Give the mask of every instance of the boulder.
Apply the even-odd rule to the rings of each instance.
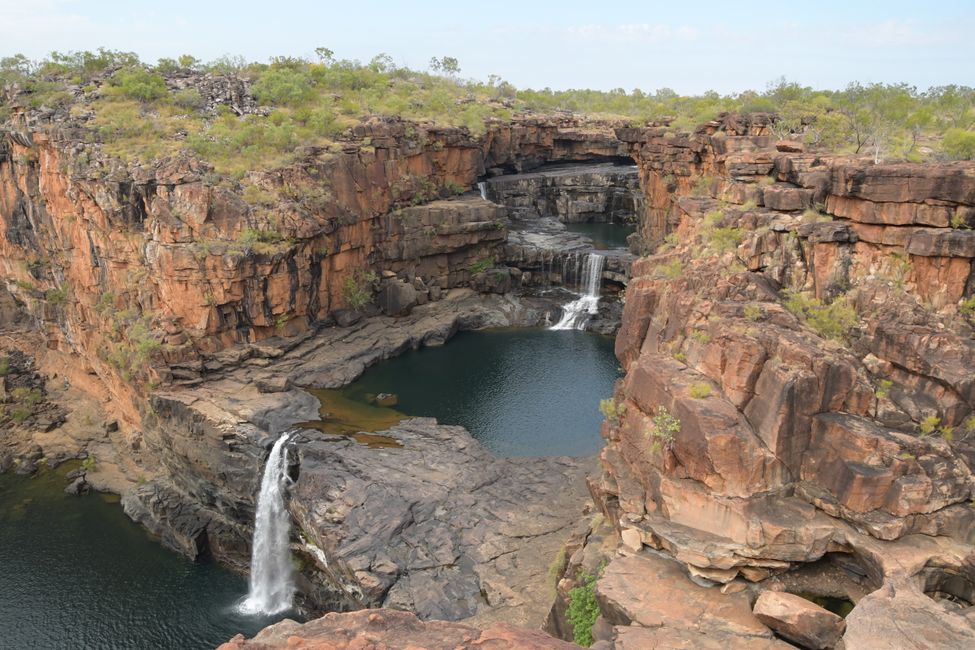
[[[88,492],[89,488],[84,476],[77,476],[64,490],[64,492],[70,495],[76,496],[80,496]]]
[[[776,150],[780,152],[797,153],[801,153],[805,151],[804,145],[802,142],[794,140],[780,140],[775,143]]]
[[[378,296],[378,304],[384,314],[395,316],[406,315],[417,303],[417,291],[412,284],[396,279],[384,280]]]
[[[759,596],[753,608],[753,612],[758,619],[782,636],[801,645],[814,650],[821,650],[834,647],[842,636],[845,629],[845,622],[841,617],[799,596],[782,592],[765,591]]]

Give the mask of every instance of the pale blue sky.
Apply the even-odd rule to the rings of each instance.
[[[100,46],[135,51],[146,61],[188,52],[207,60],[229,53],[260,61],[276,54],[312,56],[315,46],[328,46],[341,58],[368,60],[381,51],[390,54],[398,65],[424,68],[431,56],[452,55],[459,59],[464,77],[484,78],[495,73],[521,87],[654,89],[667,86],[683,93],[760,89],[779,75],[816,87],[841,87],[850,81],[911,83],[921,88],[951,83],[975,86],[975,0],[900,1],[702,2],[573,1],[545,2],[496,0],[474,3],[422,1],[404,2],[361,0],[341,3],[292,0],[213,2],[205,0],[0,0],[0,56],[20,52],[37,58],[52,50],[94,49]]]

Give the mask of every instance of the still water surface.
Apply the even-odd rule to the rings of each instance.
[[[64,494],[66,465],[56,470],[42,471],[32,479],[0,474],[0,648],[14,650],[71,648],[180,649],[213,648],[241,631],[250,637],[272,620],[238,615],[233,608],[247,590],[246,580],[212,563],[194,564],[162,547],[123,513],[114,496],[95,494],[77,497]]]
[[[464,426],[492,452],[504,456],[585,455],[597,452],[601,446],[599,400],[611,395],[614,381],[619,377],[613,339],[581,331],[558,331],[524,328],[459,333],[444,346],[411,351],[368,369],[359,380],[343,389],[315,391],[323,403],[323,423],[317,427],[334,433],[349,434],[358,431],[381,431],[408,415],[436,417],[440,423]],[[379,407],[373,398],[383,392],[396,396],[395,404]]]

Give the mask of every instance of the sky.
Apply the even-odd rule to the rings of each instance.
[[[818,88],[840,88],[851,82],[904,82],[922,88],[953,83],[975,87],[975,0],[929,0],[925,2],[848,0],[734,2],[571,0],[553,2],[496,0],[477,2],[348,0],[344,2],[277,0],[221,2],[210,0],[0,0],[0,57],[20,52],[37,59],[52,51],[92,50],[101,46],[138,53],[145,62],[187,53],[207,61],[229,53],[262,62],[275,55],[314,57],[315,47],[326,46],[339,58],[366,60],[384,52],[398,64],[424,70],[432,56],[453,56],[459,60],[462,77],[485,80],[493,73],[519,87],[654,90],[665,87],[687,95],[712,90],[724,93],[764,89],[769,82],[780,77]]]

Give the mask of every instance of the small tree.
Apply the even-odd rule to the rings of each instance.
[[[432,57],[430,61],[430,68],[435,72],[445,74],[449,76],[456,76],[460,71],[459,61],[453,57],[445,56],[438,59],[437,57]]]
[[[334,60],[334,53],[331,49],[324,47],[315,47],[315,53],[318,57],[320,62],[327,65],[331,64]]]

